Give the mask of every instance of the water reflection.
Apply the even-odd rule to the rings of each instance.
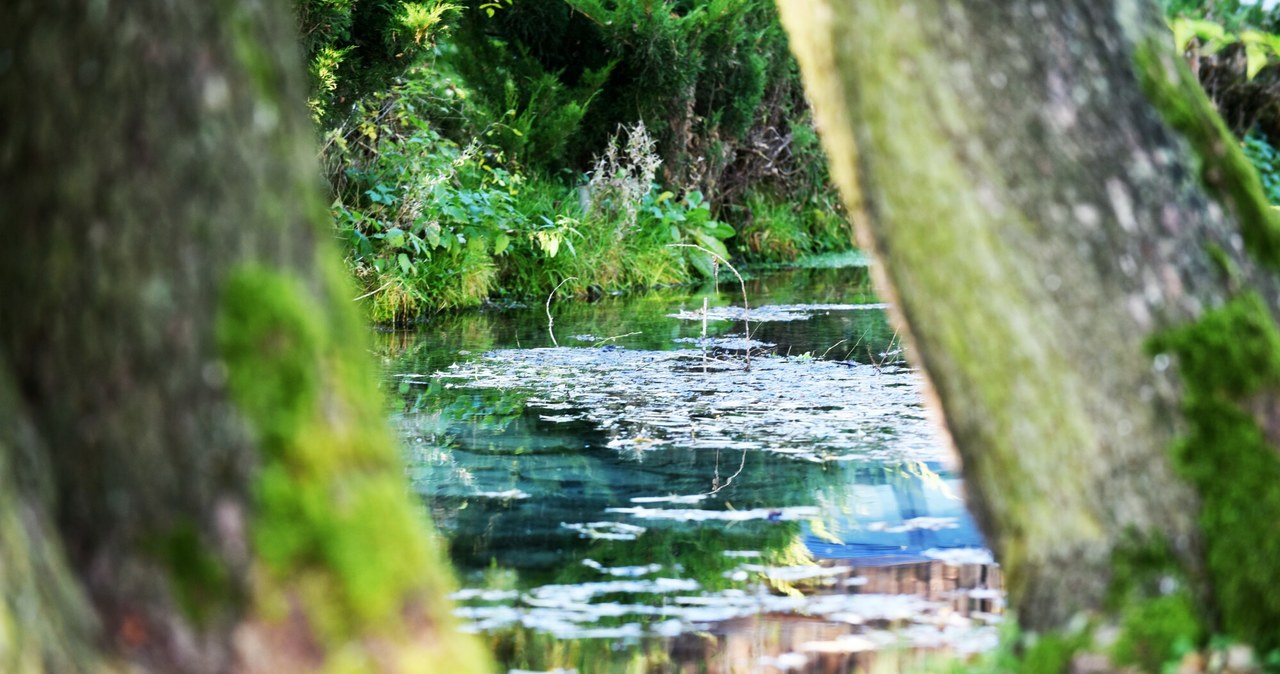
[[[962,504],[962,487],[920,406],[919,380],[899,360],[896,339],[868,287],[865,269],[823,269],[770,275],[751,281],[752,325],[748,340],[733,296],[711,288],[671,290],[554,306],[559,348],[552,348],[542,307],[475,312],[436,320],[415,334],[386,334],[380,347],[398,403],[396,418],[410,454],[410,477],[449,543],[465,587],[456,597],[469,628],[486,636],[505,669],[530,671],[848,671],[871,653],[896,645],[967,652],[991,646],[1002,605],[1000,576]],[[748,346],[755,351],[749,369],[741,355]]]

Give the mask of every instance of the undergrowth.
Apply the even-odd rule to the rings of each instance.
[[[796,69],[771,2],[722,0],[691,7],[682,2],[551,0],[535,3],[463,1],[337,3],[306,0],[296,5],[313,80],[311,104],[323,138],[322,160],[333,191],[332,212],[363,302],[374,321],[399,324],[439,310],[477,305],[491,298],[538,298],[570,276],[566,289],[585,296],[631,287],[686,283],[714,273],[710,255],[669,244],[693,244],[726,258],[778,261],[851,247],[852,240],[835,198]]]

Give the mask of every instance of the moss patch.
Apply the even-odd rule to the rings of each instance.
[[[263,445],[263,464],[255,483],[256,510],[251,534],[264,582],[258,590],[259,607],[266,617],[282,620],[301,607],[316,638],[328,648],[327,667],[332,670],[378,671],[384,658],[357,646],[355,639],[369,635],[399,640],[423,625],[410,617],[421,612],[437,633],[451,629],[444,598],[453,583],[430,530],[405,488],[372,373],[360,346],[365,338],[344,286],[333,288],[335,275],[323,261],[322,301],[298,280],[260,267],[247,266],[232,273],[225,283],[216,331],[232,397]],[[471,639],[441,634],[438,644],[419,644],[430,653],[399,652],[404,671],[440,666],[451,671],[473,671],[485,660]]]
[[[308,305],[299,284],[263,268],[249,267],[232,274],[224,286],[216,328],[220,354],[228,368],[228,385],[242,412],[247,415],[265,450],[274,456],[285,449],[311,415],[319,387],[319,355],[321,332],[315,308]]]
[[[177,525],[165,536],[159,537],[145,546],[149,553],[161,561],[169,571],[169,577],[176,600],[186,616],[197,625],[205,625],[220,612],[232,610],[241,598],[230,577],[229,571],[220,558],[207,547],[201,539],[197,530],[189,521]]]
[[[1258,422],[1241,407],[1250,397],[1280,389],[1280,335],[1262,298],[1250,291],[1205,314],[1198,322],[1154,337],[1151,350],[1176,355],[1185,385],[1183,408],[1189,427],[1188,435],[1173,446],[1173,457],[1180,474],[1195,487],[1203,500],[1199,520],[1206,544],[1206,564],[1223,630],[1229,635],[1249,642],[1264,651],[1280,646],[1280,634],[1275,629],[1280,620],[1280,538],[1271,533],[1280,518],[1280,455],[1266,440]]]
[[[1188,141],[1194,153],[1203,185],[1239,222],[1244,242],[1250,253],[1259,261],[1273,268],[1280,268],[1280,215],[1270,207],[1261,181],[1237,140],[1224,124],[1188,66],[1161,41],[1152,39],[1139,45],[1135,52],[1136,72],[1147,97],[1168,125]]]

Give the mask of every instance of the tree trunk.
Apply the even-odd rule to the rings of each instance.
[[[475,642],[454,635],[445,597],[450,577],[421,509],[409,497],[364,346],[366,338],[330,244],[292,19],[286,3],[24,0],[10,6],[0,31],[0,428],[0,665],[3,671],[90,671],[138,668],[144,671],[475,671],[486,663]]]
[[[1273,321],[1280,230],[1251,169],[1175,52],[1154,2],[1066,0],[1054,3],[780,0],[834,171],[863,244],[882,262],[881,285],[911,335],[912,354],[928,378],[964,466],[971,506],[1007,572],[1019,622],[1034,630],[1061,628],[1078,615],[1128,625],[1151,606],[1179,619],[1176,631],[1194,639],[1208,628],[1275,648],[1280,614],[1280,536],[1270,524],[1280,518],[1280,462],[1274,449],[1280,350]]]

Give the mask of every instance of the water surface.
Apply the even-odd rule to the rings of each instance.
[[[869,287],[865,267],[778,271],[748,281],[746,309],[737,283],[608,297],[596,302],[556,300],[548,307],[537,304],[439,317],[415,332],[382,335],[380,346],[396,401],[395,419],[409,453],[411,480],[448,542],[464,588],[455,597],[467,628],[489,641],[505,671],[852,671],[890,648],[897,659],[936,648],[964,654],[991,647],[1002,609],[1001,577],[961,500],[963,488],[921,403],[920,378],[905,364],[898,339]]]

